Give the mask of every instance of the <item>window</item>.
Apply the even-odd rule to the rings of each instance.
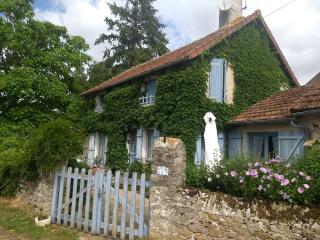
[[[97,95],[95,101],[96,99],[96,106],[95,111],[101,113],[99,112],[103,112],[104,99],[104,95]]]
[[[257,157],[260,159],[264,159],[273,158],[277,156],[279,151],[278,142],[278,133],[276,132],[271,132],[267,133],[249,133],[249,154]]]
[[[139,99],[140,105],[145,105],[143,106],[150,105],[151,105],[155,103],[156,87],[156,82],[155,80],[151,80],[145,83],[144,96],[140,97]]]
[[[203,134],[199,134],[196,141],[196,147],[195,158],[194,160],[196,165],[201,165],[202,161],[203,163],[205,159],[205,143],[204,134],[202,133]],[[225,136],[224,132],[218,132],[218,142],[222,156],[224,155]]]
[[[218,102],[224,102],[226,97],[226,75],[227,63],[225,59],[213,58],[211,62],[211,69],[209,79],[209,98],[212,99],[216,100]]]
[[[106,161],[107,151],[107,144],[108,140],[106,134],[102,133],[93,133],[89,135],[88,149],[87,162],[88,166],[93,166],[93,164],[96,164],[102,166],[104,165]]]
[[[129,130],[127,140],[127,146],[130,157],[130,162],[137,160],[150,161],[152,158],[152,151],[155,140],[160,136],[160,132],[156,129],[152,128],[148,129],[144,129],[141,128],[137,129]]]

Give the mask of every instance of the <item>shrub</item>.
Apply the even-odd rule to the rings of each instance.
[[[34,166],[39,172],[46,174],[55,170],[58,166],[62,165],[67,161],[75,160],[76,156],[82,153],[83,141],[83,137],[82,132],[80,128],[69,121],[62,119],[58,119],[49,122],[39,127],[36,131],[32,138],[28,147],[27,158],[30,164]]]
[[[293,162],[286,161],[279,158],[272,159],[267,161],[259,161],[243,156],[234,159],[221,161],[220,163],[210,175],[212,180],[209,184],[209,188],[212,190],[218,190],[248,199],[255,197],[274,200],[284,200],[286,201],[305,204],[315,202],[319,202],[319,193],[318,189],[319,185],[319,167],[319,163],[311,156],[298,159]],[[307,160],[311,167],[306,167]],[[318,170],[313,169],[317,164],[318,166]]]
[[[135,161],[133,162],[129,165],[128,170],[130,173],[137,172],[138,174],[145,173],[148,178],[151,174],[151,164],[150,162],[146,163],[144,163],[140,161]]]

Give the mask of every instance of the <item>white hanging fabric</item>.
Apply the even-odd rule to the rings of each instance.
[[[204,119],[205,123],[206,123],[204,135],[205,145],[205,164],[211,169],[215,167],[219,162],[222,158],[221,152],[220,150],[217,131],[216,122],[215,123],[216,117],[210,112],[209,112],[205,114]]]

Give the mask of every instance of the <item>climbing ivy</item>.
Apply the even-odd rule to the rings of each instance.
[[[157,82],[156,105],[145,107],[139,105],[138,99],[141,94],[140,87],[143,80],[137,80],[114,87],[106,92],[105,99],[105,111],[100,116],[100,124],[95,123],[97,127],[103,125],[108,137],[108,155],[107,164],[114,168],[123,169],[128,168],[128,155],[125,142],[127,130],[133,127],[156,127],[161,131],[161,135],[166,136],[181,138],[186,146],[188,162],[187,169],[192,168],[197,136],[204,128],[203,116],[209,111],[215,113],[218,128],[223,129],[231,118],[254,103],[278,91],[283,87],[287,88],[291,86],[289,78],[284,71],[274,49],[273,49],[266,33],[257,21],[245,27],[195,59],[169,68],[162,72],[158,72]],[[216,102],[207,98],[207,84],[210,68],[210,62],[213,57],[225,58],[231,65],[234,71],[235,86],[234,97],[234,104],[230,105]]]

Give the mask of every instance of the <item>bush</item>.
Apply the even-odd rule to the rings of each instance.
[[[242,197],[246,199],[258,198],[276,201],[287,201],[293,203],[305,204],[316,203],[320,203],[320,146],[316,146],[305,154],[305,156],[289,161],[277,158],[266,161],[260,161],[243,155],[232,159],[224,159],[210,172],[206,166],[196,166],[192,163],[187,164],[187,185],[192,187],[205,188],[215,191],[220,191],[231,194],[238,197]]]
[[[135,161],[131,163],[128,168],[129,173],[137,172],[138,174],[145,173],[148,178],[151,174],[151,164],[150,162],[146,163],[144,163],[140,161]]]
[[[218,190],[248,199],[255,197],[273,200],[284,200],[290,202],[301,203],[306,204],[315,202],[319,202],[319,194],[317,181],[319,181],[319,176],[314,173],[319,172],[320,168],[311,171],[309,167],[301,168],[307,164],[305,163],[316,165],[316,160],[311,157],[298,159],[293,162],[286,161],[279,158],[272,159],[267,161],[259,161],[243,156],[237,158],[221,162],[210,175],[212,180],[208,187],[212,190]]]
[[[81,154],[83,149],[83,136],[81,128],[80,128],[69,121],[61,119],[57,119],[47,123],[38,128],[32,138],[29,144],[26,158],[29,163],[29,166],[35,167],[39,173],[47,174],[53,171],[58,167],[69,161],[75,160],[77,155]]]

